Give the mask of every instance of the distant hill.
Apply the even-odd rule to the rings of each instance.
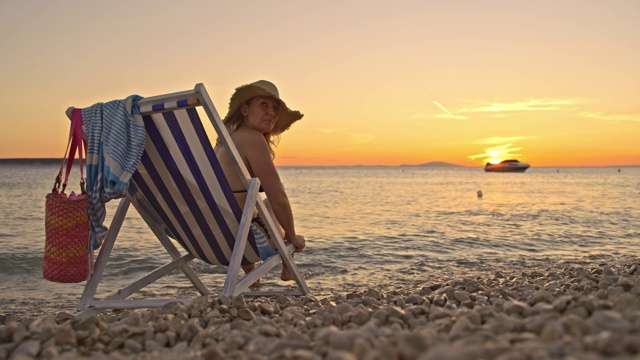
[[[411,166],[430,167],[465,167],[463,166],[444,162],[434,161],[435,162],[430,162],[422,164],[412,165],[401,165],[404,166]]]

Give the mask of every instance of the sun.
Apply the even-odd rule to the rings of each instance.
[[[499,150],[489,150],[491,151],[487,151],[487,153],[490,157],[488,161],[492,164],[497,164],[501,162],[502,160],[501,155],[503,155],[503,151]]]
[[[520,152],[521,148],[512,147],[512,144],[507,144],[503,145],[498,145],[487,148],[484,149],[483,153],[475,155],[470,156],[470,158],[475,159],[480,159],[486,164],[498,164],[506,160],[511,159],[515,159],[520,155],[514,153],[519,150]]]

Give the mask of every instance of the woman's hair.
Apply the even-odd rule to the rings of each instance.
[[[244,117],[241,112],[241,107],[240,107],[225,125],[230,135],[241,125],[244,120]],[[276,158],[275,157],[275,149],[280,139],[280,135],[273,135],[270,133],[263,134],[268,145],[269,149],[272,159]],[[249,105],[254,98],[249,98],[244,104]]]

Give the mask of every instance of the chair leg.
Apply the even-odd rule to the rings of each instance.
[[[93,268],[93,272],[86,284],[77,307],[80,316],[92,314],[92,306],[97,288],[102,278],[103,273],[118,236],[120,230],[131,202],[130,197],[125,197],[119,204],[96,260]],[[132,293],[144,287],[154,280],[175,268],[180,268],[186,276],[196,288],[201,295],[209,295],[208,289],[189,265],[189,261],[193,259],[193,255],[182,255],[168,237],[162,230],[150,226],[152,230],[167,251],[173,258],[172,262],[154,271],[148,275],[124,288],[106,297],[106,299],[123,299],[127,297]]]
[[[258,196],[260,181],[256,178],[252,178],[250,181],[244,208],[236,237],[232,254],[228,268],[222,293],[224,295],[232,295],[236,292],[235,288],[238,282],[238,274],[240,270],[242,259],[247,243],[248,234],[256,200]]]
[[[99,253],[95,262],[93,272],[86,284],[84,290],[77,307],[79,311],[85,310],[90,306],[90,302],[92,302],[99,283],[100,283],[104,269],[107,263],[128,209],[131,202],[129,197],[125,197],[121,201],[114,216]]]

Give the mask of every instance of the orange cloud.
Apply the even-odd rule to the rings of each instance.
[[[488,112],[510,112],[533,111],[548,111],[559,110],[568,105],[578,104],[579,102],[575,100],[557,100],[535,99],[531,100],[518,101],[509,103],[493,103],[473,108],[464,108],[458,111],[461,112],[477,112],[481,113]]]
[[[600,112],[582,112],[581,115],[588,118],[601,120],[608,121],[629,121],[640,122],[640,114],[628,114],[610,115],[606,115]]]

